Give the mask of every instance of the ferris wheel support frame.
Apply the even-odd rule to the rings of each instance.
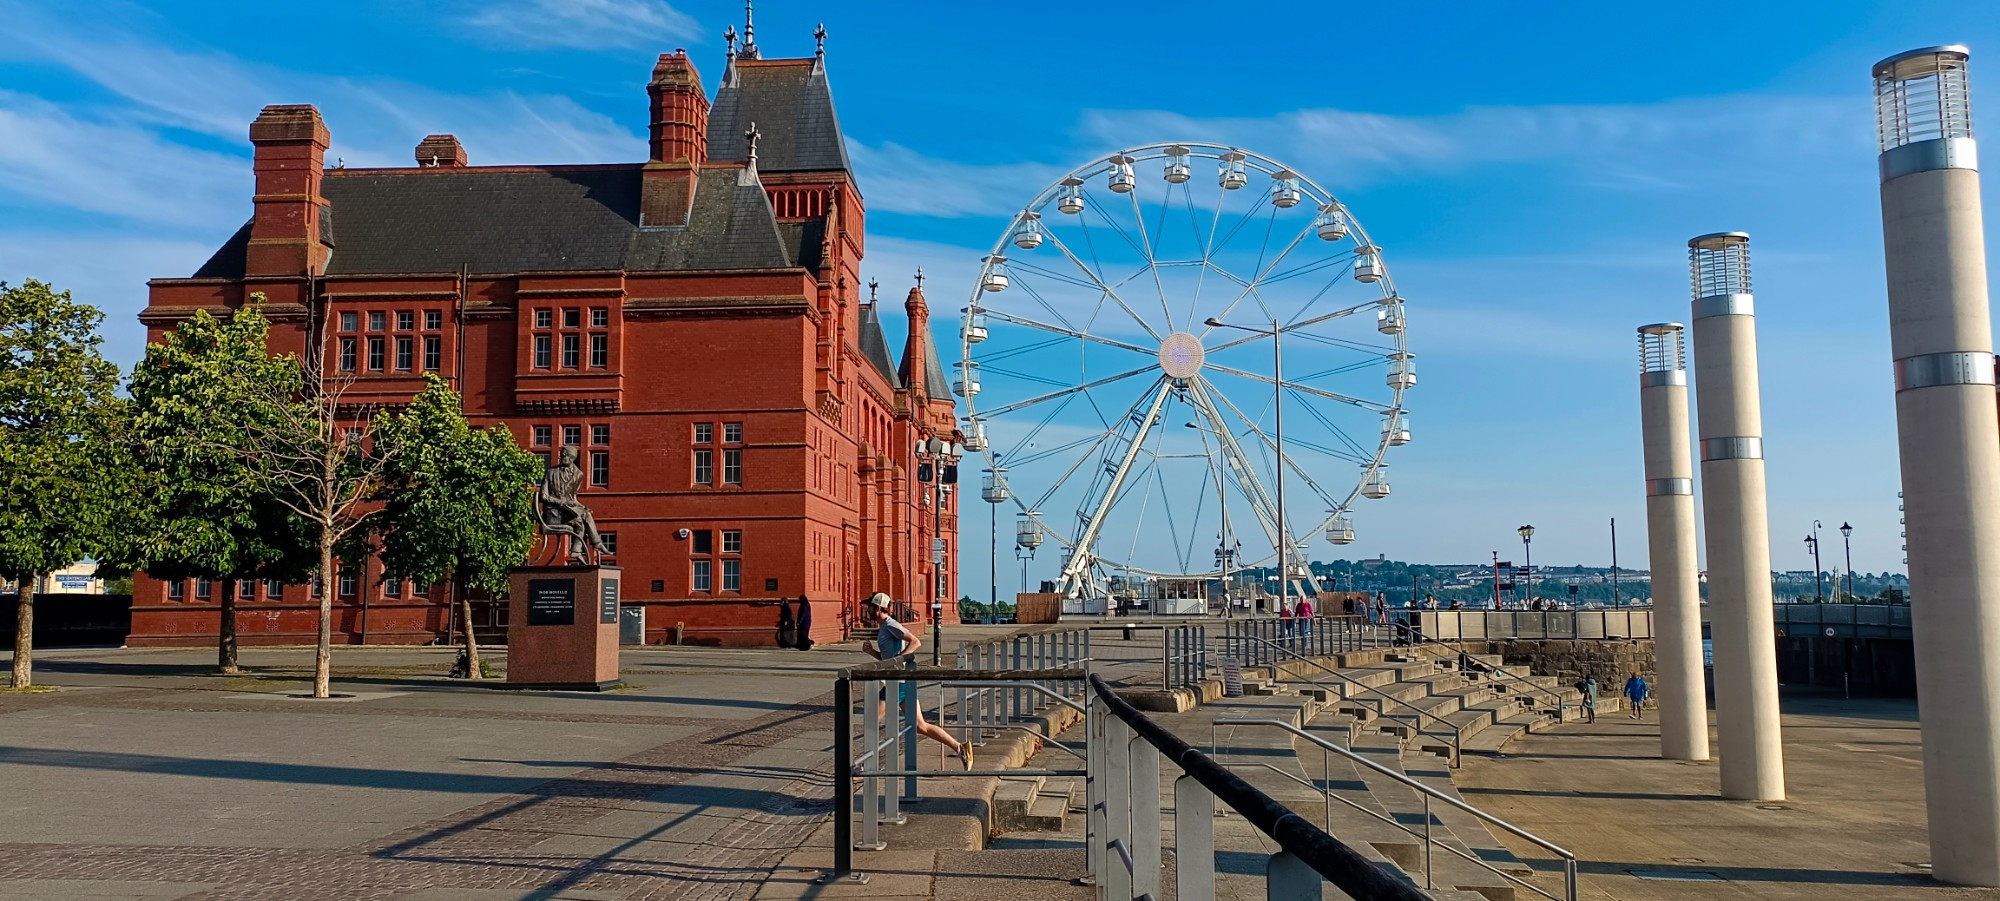
[[[1105,516],[1115,501],[1132,466],[1142,448],[1145,439],[1155,425],[1161,408],[1173,389],[1167,378],[1155,379],[1153,401],[1137,428],[1095,510],[1075,542],[1075,548],[1057,584],[1057,592],[1066,594],[1081,577],[1081,571],[1088,567],[1094,556],[1090,550],[1094,545]]]
[[[1274,500],[1265,490],[1262,482],[1249,476],[1254,472],[1236,437],[1209,396],[1207,381],[1197,376],[1190,380],[1189,393],[1196,408],[1207,418],[1225,458],[1232,478],[1247,500],[1260,525],[1276,551],[1282,578],[1290,582],[1290,567],[1299,564],[1299,544],[1291,539],[1288,529],[1279,523]],[[1317,587],[1308,574],[1304,585],[1317,592]],[[1291,463],[1288,459],[1281,459],[1280,465]],[[1301,567],[1300,571],[1310,573],[1309,567]]]

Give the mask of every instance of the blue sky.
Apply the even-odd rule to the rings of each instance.
[[[2000,104],[1979,54],[2000,47],[2000,13],[1978,2],[1736,4],[1725,12],[1678,4],[1461,5],[1272,3],[1244,12],[1224,4],[813,4],[767,0],[758,6],[758,37],[767,57],[811,54],[813,25],[826,21],[830,73],[869,214],[871,273],[898,299],[918,264],[932,275],[933,308],[954,312],[1011,215],[1060,173],[1120,147],[1187,138],[1242,145],[1292,165],[1341,196],[1381,245],[1410,308],[1409,347],[1421,357],[1422,384],[1410,394],[1417,441],[1394,454],[1395,495],[1366,505],[1350,554],[1443,562],[1519,556],[1514,526],[1535,523],[1537,564],[1608,562],[1607,520],[1619,518],[1621,564],[1645,565],[1633,326],[1687,317],[1686,238],[1711,230],[1753,234],[1775,566],[1809,567],[1800,539],[1818,517],[1837,553],[1839,522],[1853,522],[1857,570],[1900,569],[1896,464],[1867,65],[1911,46],[1962,41],[1973,47],[1975,103]],[[249,215],[248,122],[266,102],[313,102],[326,113],[338,155],[353,165],[401,164],[424,133],[458,133],[476,164],[642,160],[646,77],[655,53],[688,47],[712,89],[722,70],[722,28],[742,20],[737,4],[619,0],[498,0],[484,3],[206,4],[0,3],[13,36],[0,45],[0,279],[48,278],[107,310],[110,352],[126,366],[139,356],[145,278],[187,274]],[[965,589],[982,594],[987,559],[968,527]]]

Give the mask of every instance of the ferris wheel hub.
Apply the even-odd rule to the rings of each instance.
[[[1169,378],[1184,380],[1192,377],[1201,370],[1205,357],[1205,351],[1199,337],[1187,332],[1174,332],[1162,340],[1158,354],[1161,368]]]

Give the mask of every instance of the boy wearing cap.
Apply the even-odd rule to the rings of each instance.
[[[913,654],[922,643],[919,637],[889,615],[890,597],[877,591],[864,606],[864,615],[878,628],[875,641],[864,641],[862,650],[876,659],[887,661]],[[972,769],[973,755],[971,748],[960,743],[945,730],[927,721],[915,696],[915,682],[901,681],[898,700],[911,710],[915,729],[918,734],[944,745],[955,753],[966,770]]]

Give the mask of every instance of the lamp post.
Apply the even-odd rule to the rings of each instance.
[[[1526,572],[1526,592],[1528,600],[1532,603],[1534,599],[1534,590],[1531,549],[1531,539],[1536,529],[1531,525],[1524,524],[1516,529],[1522,539],[1524,546],[1524,568]]]
[[[939,583],[944,561],[942,551],[938,544],[942,539],[942,513],[947,485],[956,481],[954,468],[948,476],[946,468],[953,466],[963,453],[960,444],[933,435],[927,439],[920,439],[916,447],[919,464],[919,479],[933,483],[932,502],[931,556],[933,568],[927,589],[930,599],[929,609],[933,624],[933,665],[941,665],[941,627],[943,599],[939,593]],[[929,476],[925,479],[925,463],[929,464]]]
[[[1211,454],[1211,469],[1217,488],[1221,525],[1219,545],[1215,555],[1219,570],[1225,619],[1233,616],[1230,588],[1231,583],[1229,570],[1230,560],[1236,550],[1231,546],[1228,515],[1220,467]],[[1207,451],[1205,436],[1212,431],[1194,422],[1187,422],[1184,426],[1204,434],[1203,441],[1205,455]]]
[[[1844,555],[1846,569],[1847,589],[1846,593],[1851,601],[1854,597],[1853,576],[1851,557],[1851,536],[1853,529],[1850,524],[1843,522],[1839,529],[1843,536]]]
[[[1820,526],[1820,522],[1814,519],[1811,533],[1805,539],[1814,559],[1815,569],[1815,602],[1824,603],[1823,586],[1820,558],[1818,533]]]
[[[1282,404],[1282,330],[1278,320],[1273,319],[1268,330],[1224,323],[1210,316],[1203,324],[1211,328],[1230,328],[1273,337],[1274,442],[1276,446],[1275,475],[1275,500],[1278,538],[1279,610],[1285,610],[1288,600],[1290,567],[1290,538],[1285,506],[1285,467]]]

